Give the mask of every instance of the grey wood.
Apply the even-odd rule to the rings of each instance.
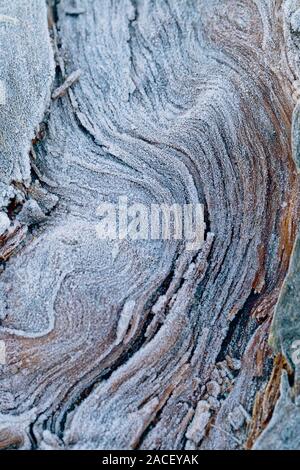
[[[297,110],[298,70],[297,1],[257,0],[107,0],[49,1],[48,14],[44,0],[0,0],[0,77],[7,89],[6,104],[0,105],[1,159],[1,208],[0,343],[5,350],[5,362],[0,367],[0,447],[30,449],[233,449],[281,445],[282,424],[268,428],[277,401],[278,414],[287,416],[278,400],[282,368],[293,374],[293,364],[287,366],[285,349],[272,350],[268,342],[273,313],[290,261],[298,223],[299,183],[297,166],[298,132]],[[119,196],[127,196],[130,203],[153,204],[205,204],[205,241],[200,250],[189,251],[182,240],[99,240],[96,229],[100,217],[96,210],[101,202],[117,203]],[[270,428],[273,442],[263,439]],[[297,446],[292,438],[286,445]]]

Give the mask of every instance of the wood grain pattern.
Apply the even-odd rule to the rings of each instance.
[[[17,19],[18,27],[0,19],[1,48],[6,45],[0,64],[1,76],[7,76],[9,100],[0,109],[1,135],[1,206],[10,221],[10,228],[1,234],[0,317],[0,340],[5,342],[7,362],[0,367],[0,447],[52,449],[235,449],[244,447],[251,431],[255,441],[270,419],[279,393],[274,393],[271,409],[263,418],[252,412],[258,394],[270,393],[269,379],[276,376],[272,368],[274,354],[267,343],[274,310],[290,261],[298,218],[299,190],[295,151],[298,141],[291,138],[297,71],[297,39],[289,24],[299,2],[272,0],[119,0],[50,1],[48,7],[48,34],[46,4],[41,0],[0,1],[1,14]],[[206,240],[200,251],[186,251],[184,241],[103,241],[96,238],[97,207],[101,201],[115,202],[121,195],[148,206],[152,203],[205,204]],[[79,81],[65,80],[74,72],[81,70]]]

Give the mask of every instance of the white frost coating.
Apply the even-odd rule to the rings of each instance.
[[[16,25],[20,22],[19,21],[17,18],[5,15],[2,15],[1,13],[0,18],[0,23],[10,23],[14,25]]]
[[[0,78],[5,81],[6,89],[6,102],[0,106],[1,152],[1,170],[0,179],[2,183],[8,184],[12,181],[23,181],[28,184],[30,177],[29,151],[35,128],[43,118],[45,110],[50,98],[50,88],[54,71],[53,55],[48,34],[46,4],[45,0],[29,0],[25,2],[21,0],[1,0],[0,5],[0,42],[1,46],[0,67]]]
[[[2,235],[9,229],[10,225],[10,221],[6,213],[2,212],[0,212],[0,236]]]
[[[117,333],[116,344],[120,343],[124,337],[128,329],[129,324],[134,312],[135,302],[134,300],[127,300],[120,314],[120,316],[117,329]]]
[[[203,439],[207,425],[211,416],[210,409],[210,405],[205,401],[200,401],[197,405],[195,413],[192,422],[189,427],[186,434],[186,438],[192,441],[197,445]]]
[[[14,431],[19,425],[24,439],[23,410],[38,409],[27,421],[37,448],[176,448],[182,446],[197,403],[207,399],[206,383],[214,397],[207,397],[210,408],[190,431],[190,447],[234,447],[245,438],[232,440],[228,415],[239,402],[249,411],[259,386],[255,346],[242,357],[256,326],[257,303],[267,320],[284,275],[294,234],[281,235],[285,227],[295,226],[297,190],[289,143],[292,106],[282,30],[282,11],[273,0],[201,0],[194,2],[155,0],[80,0],[80,14],[70,14],[71,2],[60,0],[49,24],[54,21],[53,42],[59,67],[54,87],[59,87],[74,70],[82,70],[80,81],[61,97],[70,81],[59,91],[60,99],[51,101],[45,135],[32,152],[32,167],[36,180],[28,189],[10,179],[29,179],[28,149],[34,126],[50,92],[49,45],[44,1],[1,1],[2,14],[20,19],[20,24],[0,23],[6,61],[0,70],[10,67],[14,81],[8,85],[7,103],[0,111],[4,159],[0,158],[2,204],[20,191],[15,212],[11,205],[8,213],[25,227],[31,224],[19,250],[9,254],[11,240],[5,239],[4,251],[9,250],[0,278],[0,339],[5,341],[9,353],[1,374],[0,412],[17,417],[7,439],[0,440],[0,448],[16,442],[20,433]],[[205,204],[207,238],[200,252],[187,253],[180,241],[123,241],[116,244],[96,238],[97,208],[101,202],[115,203],[121,195],[140,204]],[[231,378],[221,368],[214,374],[217,358],[227,354],[241,361],[241,367],[231,371]],[[264,331],[254,344],[264,354],[269,321],[263,322]],[[19,134],[12,133],[2,114],[7,113],[18,122]],[[16,67],[7,43],[12,36]],[[222,404],[217,381],[228,398]],[[205,426],[210,412],[216,426]],[[253,300],[252,292],[260,286],[265,286]],[[43,219],[38,207],[48,216],[41,224],[36,222]],[[231,379],[246,373],[248,380]]]
[[[22,450],[29,450],[31,447],[31,441],[29,436],[30,426],[31,422],[36,419],[37,414],[36,412],[36,408],[33,407],[32,409],[21,414],[17,416],[12,416],[5,414],[0,413],[0,446],[6,441],[7,445],[15,445]]]

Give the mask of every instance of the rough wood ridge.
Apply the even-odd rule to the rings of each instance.
[[[187,449],[300,448],[299,375],[289,355],[291,341],[300,338],[299,316],[291,289],[281,297],[272,331],[273,342],[268,343],[274,310],[288,269],[296,235],[299,200],[298,78],[300,25],[299,0],[49,0],[0,0],[0,78],[6,85],[5,103],[0,105],[0,340],[6,356],[0,367],[0,447],[27,449]],[[199,251],[186,251],[184,241],[101,240],[96,236],[97,208],[101,201],[117,202],[119,195],[143,204],[205,204],[205,243]]]

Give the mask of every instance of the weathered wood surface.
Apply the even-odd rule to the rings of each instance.
[[[299,446],[292,433],[284,444],[280,436],[283,430],[282,414],[290,417],[292,430],[300,429],[295,387],[289,391],[289,412],[278,399],[282,368],[293,377],[293,365],[281,341],[277,340],[277,357],[268,342],[273,313],[289,264],[296,233],[299,197],[297,161],[297,113],[298,43],[298,1],[264,0],[134,0],[107,0],[49,1],[48,13],[44,0],[0,0],[0,79],[5,80],[7,91],[6,105],[0,105],[1,159],[1,215],[0,338],[6,348],[6,363],[0,366],[0,448],[196,449]],[[113,201],[125,194],[132,201],[145,203],[205,203],[206,241],[199,253],[185,250],[184,241],[103,241],[96,238],[97,207],[101,201]],[[280,326],[287,313],[279,308],[274,337],[282,338]],[[290,329],[297,320],[295,312]]]

